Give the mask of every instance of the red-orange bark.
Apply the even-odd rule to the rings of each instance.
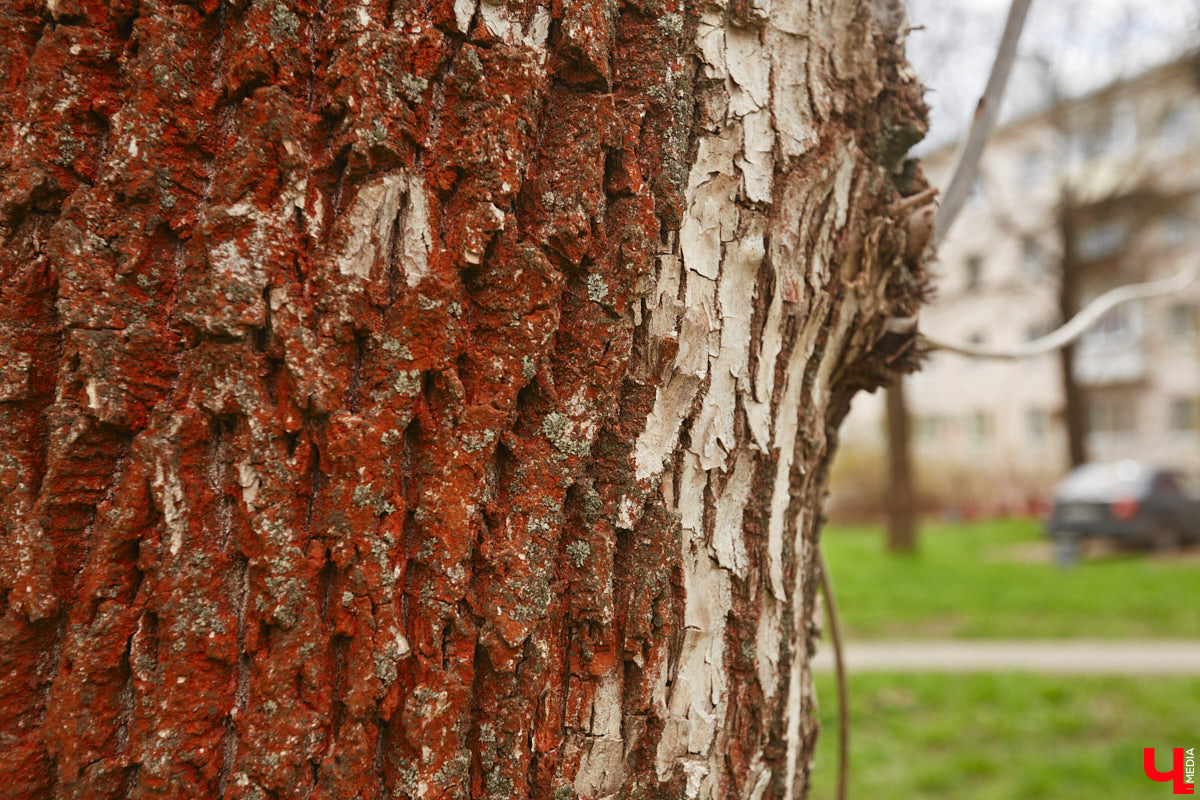
[[[620,667],[626,796],[677,796],[687,778],[680,769],[660,778],[654,764],[662,724],[652,684],[683,636],[680,530],[657,485],[634,479],[629,457],[673,352],[648,339],[630,310],[649,289],[660,240],[678,226],[692,141],[695,12],[673,1],[555,3],[544,55],[495,36],[475,9],[465,34],[449,0],[407,4],[374,0],[202,2],[53,0],[44,5],[16,0],[4,4],[0,108],[4,130],[0,271],[0,580],[0,768],[8,798],[224,797],[409,798],[570,796],[588,741],[599,678]],[[783,760],[779,703],[763,710],[752,659],[733,664],[729,796],[740,796],[752,753]],[[837,409],[811,424],[836,426],[852,389],[875,380],[876,360],[840,372]],[[758,613],[746,588],[727,635],[752,642]],[[547,10],[515,0],[497,8],[528,33]],[[753,492],[769,496],[772,460],[765,456]],[[762,510],[747,515],[747,531],[765,525]],[[820,493],[805,477],[802,504]]]

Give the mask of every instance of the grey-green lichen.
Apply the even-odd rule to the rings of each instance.
[[[590,453],[591,443],[589,439],[571,435],[570,431],[574,426],[570,418],[560,412],[550,412],[543,421],[542,428],[543,435],[562,453],[579,457],[585,457]]]
[[[567,545],[566,549],[572,560],[577,568],[582,568],[591,552],[591,548],[590,544],[584,541],[573,541]]]

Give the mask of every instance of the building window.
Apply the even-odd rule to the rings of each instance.
[[[986,192],[986,183],[982,174],[977,174],[972,182],[970,192],[968,196],[968,202],[972,203],[983,199]]]
[[[1080,258],[1084,260],[1096,260],[1108,257],[1113,255],[1123,248],[1129,235],[1129,227],[1127,223],[1117,220],[1109,220],[1091,224],[1083,229],[1078,236],[1077,251]]]
[[[1180,303],[1172,306],[1167,310],[1166,325],[1168,339],[1173,342],[1185,341],[1195,339],[1199,327],[1195,306]]]
[[[1200,431],[1200,401],[1193,399],[1173,399],[1170,406],[1170,431],[1177,433],[1192,433]]]
[[[1093,345],[1108,348],[1129,346],[1137,340],[1138,336],[1133,317],[1133,306],[1126,304],[1107,310],[1097,321],[1092,328],[1084,337],[1085,341]]]
[[[992,421],[989,413],[983,411],[979,411],[971,414],[968,418],[968,429],[970,437],[973,443],[977,445],[985,445],[989,442],[992,432]]]
[[[1187,242],[1190,227],[1188,217],[1182,211],[1173,211],[1165,216],[1162,223],[1163,229],[1163,239],[1165,244],[1170,247],[1179,247]]]
[[[1159,138],[1171,152],[1178,152],[1186,149],[1190,144],[1192,133],[1192,116],[1188,108],[1176,107],[1170,110],[1162,119],[1159,132]]]
[[[1085,158],[1093,158],[1104,154],[1111,149],[1114,138],[1114,131],[1111,119],[1106,116],[1098,119],[1086,130],[1081,138],[1081,149]]]
[[[1113,109],[1108,140],[1108,152],[1127,154],[1133,153],[1138,146],[1138,116],[1133,107],[1128,103],[1122,103]]]
[[[1140,303],[1130,302],[1110,309],[1101,316],[1088,332],[1080,338],[1072,363],[1072,372],[1081,383],[1096,386],[1135,382],[1147,378],[1147,351],[1144,346],[1145,326],[1145,310]],[[1157,329],[1152,338],[1161,339]]]
[[[1034,237],[1027,236],[1022,239],[1022,269],[1025,275],[1031,277],[1039,276],[1044,272],[1045,264],[1042,248]]]
[[[969,334],[966,338],[968,344],[975,348],[983,348],[986,342],[986,338],[984,334],[978,330]],[[980,356],[971,355],[967,357],[967,362],[973,367],[977,367],[982,366],[987,363],[987,358]]]
[[[1019,166],[1019,170],[1022,181],[1027,184],[1032,184],[1039,180],[1042,176],[1042,168],[1041,157],[1038,151],[1033,149],[1029,149],[1024,152],[1021,157]]]
[[[919,416],[915,420],[915,437],[921,444],[934,444],[947,433],[948,421],[944,416],[938,415]]]
[[[1090,424],[1091,432],[1112,435],[1131,435],[1135,430],[1134,414],[1132,404],[1127,401],[1097,401],[1092,403],[1090,410]]]
[[[1054,330],[1058,326],[1055,322],[1051,320],[1041,322],[1033,323],[1026,326],[1025,333],[1025,338],[1027,342],[1032,342],[1047,335]]]
[[[982,258],[977,255],[971,255],[966,260],[966,289],[969,291],[977,290],[980,286],[982,274]]]
[[[1048,411],[1041,409],[1029,409],[1026,414],[1026,424],[1028,437],[1034,444],[1044,444],[1049,434],[1050,426],[1050,415]]]

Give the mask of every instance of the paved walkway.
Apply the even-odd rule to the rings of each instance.
[[[846,668],[852,672],[879,671],[917,672],[1020,671],[1067,674],[1091,674],[1200,675],[1200,641],[1190,640],[987,640],[854,642],[846,644]],[[827,640],[822,642],[814,662],[816,671],[832,671],[832,647]]]

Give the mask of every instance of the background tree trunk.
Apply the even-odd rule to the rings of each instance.
[[[904,381],[899,376],[886,389],[886,415],[888,450],[887,539],[888,549],[893,552],[913,552],[916,546],[916,520],[915,497],[910,444],[910,418],[904,392]]]
[[[904,153],[924,128],[919,89],[902,56],[903,12],[888,2],[744,3],[687,8],[674,2],[577,0],[568,4],[271,0],[179,2],[15,1],[4,6],[0,287],[0,768],[9,798],[135,798],[802,797],[816,729],[807,661],[813,638],[814,556],[827,463],[850,396],[904,362],[912,337],[882,333],[886,317],[913,315],[922,278],[897,200],[924,187]]]
[[[1074,356],[1076,344],[1072,343],[1060,349],[1058,354],[1063,398],[1063,415],[1069,468],[1075,468],[1087,462],[1088,404],[1084,387],[1079,384],[1074,371]],[[1079,286],[1081,266],[1077,254],[1077,227],[1075,217],[1076,204],[1071,191],[1064,188],[1061,194],[1058,216],[1059,236],[1062,248],[1059,281],[1058,303],[1059,320],[1071,320],[1080,310]]]

